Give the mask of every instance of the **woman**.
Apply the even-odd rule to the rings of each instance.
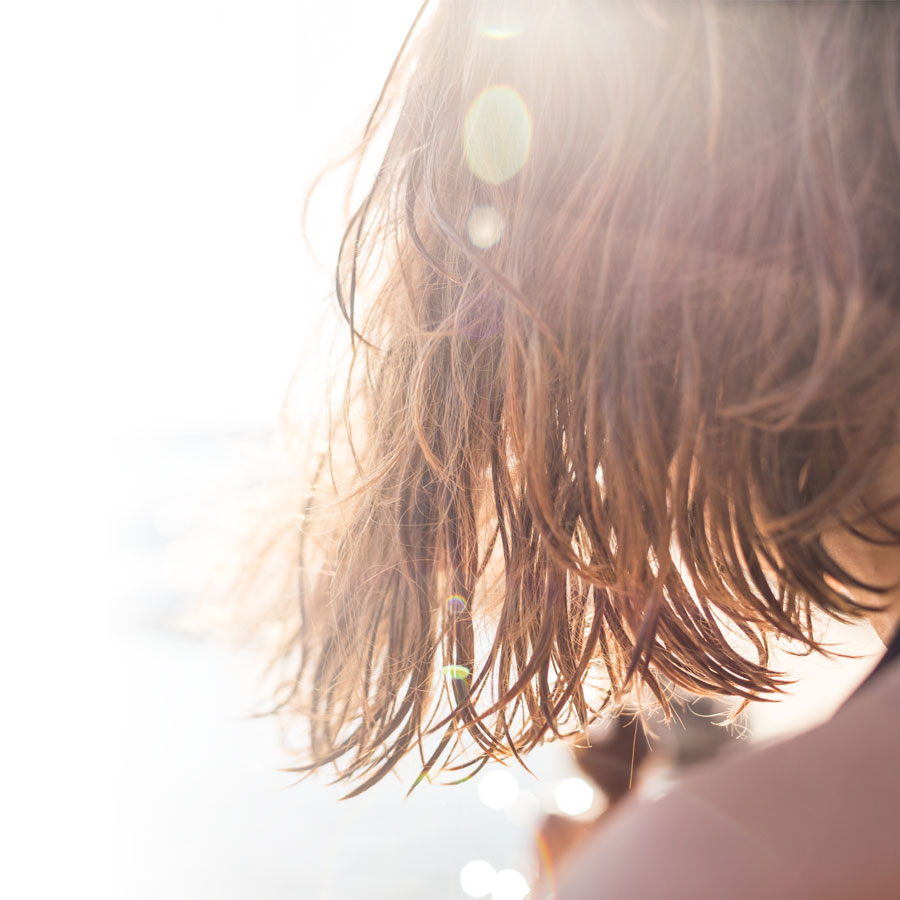
[[[522,756],[548,736],[579,735],[605,707],[653,694],[665,708],[671,689],[751,699],[773,695],[785,682],[768,664],[769,641],[784,636],[820,652],[819,619],[872,617],[889,640],[900,610],[900,290],[900,5],[888,3],[673,3],[642,0],[448,0],[424,6],[395,65],[359,149],[363,158],[383,128],[391,135],[373,186],[350,222],[340,253],[337,294],[356,348],[341,431],[335,427],[303,514],[300,617],[288,617],[280,658],[297,662],[277,702],[310,724],[308,769],[333,762],[357,795],[384,776],[411,749],[421,752],[423,778],[504,755]],[[828,725],[791,743],[700,774],[690,796],[625,809],[585,853],[559,897],[899,896],[897,862],[868,860],[872,878],[840,883],[841,848],[881,850],[899,835],[900,786],[891,762],[900,746],[900,665],[889,665]],[[821,842],[832,789],[850,815]],[[874,779],[894,808],[868,824]],[[855,767],[844,784],[832,781],[839,760]],[[724,868],[694,865],[709,849]],[[690,879],[713,871],[719,889]]]

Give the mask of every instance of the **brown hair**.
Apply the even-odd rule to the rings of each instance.
[[[778,689],[782,679],[768,667],[768,639],[782,634],[818,650],[810,607],[847,619],[865,611],[847,593],[856,582],[823,549],[824,530],[882,521],[860,500],[894,443],[900,402],[900,68],[900,6],[889,3],[709,3],[451,0],[420,13],[358,148],[362,158],[381,129],[394,129],[373,185],[348,226],[340,254],[336,292],[355,346],[342,426],[329,427],[330,449],[303,510],[299,617],[277,656],[295,665],[278,696],[278,708],[310,723],[309,769],[333,762],[359,793],[385,775],[408,750],[419,746],[425,774],[443,761],[466,732],[476,748],[472,761],[527,752],[547,735],[580,732],[606,703],[643,684],[665,704],[670,687],[752,699]]]

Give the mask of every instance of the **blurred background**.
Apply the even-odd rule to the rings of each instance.
[[[0,184],[3,327],[0,336],[4,421],[3,459],[2,804],[8,837],[0,886],[8,897],[172,898],[176,900],[469,897],[518,900],[533,888],[540,861],[535,835],[548,814],[583,822],[603,809],[605,798],[561,746],[543,747],[529,760],[534,774],[495,765],[456,789],[424,785],[404,801],[414,768],[345,804],[324,777],[294,786],[272,721],[254,718],[254,668],[240,655],[179,625],[218,547],[196,535],[229,535],[240,526],[235,498],[266,477],[282,400],[299,365],[300,395],[318,405],[326,387],[329,329],[337,333],[330,270],[341,230],[342,178],[326,180],[311,209],[311,251],[301,239],[301,203],[315,174],[354,144],[418,2],[189,0],[143,3],[30,1],[3,4],[0,14],[0,112],[4,127]],[[774,739],[826,717],[871,667],[878,645],[867,628],[833,628],[829,637],[857,658],[836,662],[783,657],[801,681],[791,698],[749,711],[747,740]],[[660,776],[646,790],[665,790]]]

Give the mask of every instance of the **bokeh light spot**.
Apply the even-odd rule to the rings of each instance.
[[[486,773],[478,783],[478,795],[483,804],[492,809],[500,810],[512,805],[516,800],[519,790],[518,783],[513,775],[503,769]]]
[[[502,234],[504,223],[501,215],[493,205],[480,205],[474,207],[469,214],[466,225],[469,240],[473,245],[482,249],[487,249],[498,243]]]
[[[483,860],[472,860],[465,865],[460,872],[460,883],[463,891],[469,896],[475,898],[482,898],[487,896],[493,888],[497,873],[491,864]]]
[[[558,808],[568,816],[578,816],[588,811],[594,803],[594,790],[585,780],[579,777],[563,779],[558,785],[555,792],[555,800]]]
[[[509,85],[494,85],[483,90],[473,102],[466,116],[463,133],[465,155],[470,169],[475,176],[488,184],[499,185],[516,175],[526,163],[530,151],[532,135],[532,119],[526,105],[516,90]]]
[[[471,674],[470,670],[465,666],[457,664],[444,666],[442,671],[447,676],[454,679],[464,680],[468,678]]]
[[[491,894],[493,900],[523,900],[530,892],[530,888],[524,876],[515,869],[506,869],[497,873],[493,883]]]

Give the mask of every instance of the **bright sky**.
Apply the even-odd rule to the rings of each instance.
[[[278,409],[288,378],[305,351],[311,324],[330,289],[330,272],[314,264],[302,242],[299,223],[301,200],[314,174],[354,140],[418,4],[417,0],[299,2],[295,0],[158,0],[152,3],[97,2],[43,2],[5,4],[0,23],[4,122],[18,139],[5,152],[3,250],[11,270],[16,315],[36,342],[21,365],[31,370],[31,387],[56,393],[60,367],[80,383],[78,401],[106,410],[110,402],[121,424],[145,430],[269,424]],[[328,220],[326,194],[314,223],[317,251],[331,266],[339,219]]]
[[[0,791],[15,832],[0,879],[0,894],[19,897],[106,897],[97,875],[106,870],[110,771],[128,761],[111,758],[110,730],[120,721],[122,668],[107,634],[108,605],[117,596],[111,578],[109,507],[122,463],[116,452],[116,435],[132,432],[159,434],[271,425],[330,288],[330,272],[314,264],[300,240],[301,200],[314,174],[355,138],[419,2],[344,0],[156,0],[140,3],[111,0],[31,0],[0,4],[0,290],[0,401],[3,414],[0,539],[3,549],[4,628],[0,634],[0,677],[4,684],[4,744]],[[338,220],[318,219],[316,246],[329,265],[336,246]]]

